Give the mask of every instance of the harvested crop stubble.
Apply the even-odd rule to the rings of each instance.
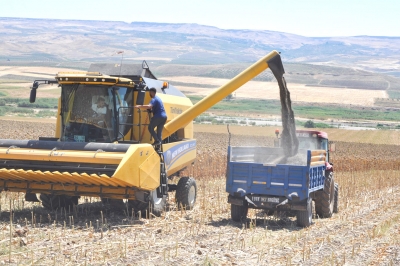
[[[6,120],[0,120],[0,126],[1,130],[0,139],[37,139],[42,136],[53,137],[55,133],[55,123],[49,123],[20,121]]]
[[[132,216],[132,210],[120,210],[104,206],[95,198],[81,198],[78,207],[70,210],[47,211],[38,205],[24,202],[22,193],[1,192],[0,197],[0,263],[18,265],[197,265],[400,265],[400,170],[388,169],[365,169],[341,171],[341,164],[347,160],[350,167],[354,155],[370,160],[374,156],[390,159],[384,155],[387,145],[366,145],[365,150],[360,144],[337,142],[337,151],[334,155],[335,179],[340,185],[340,212],[329,219],[314,219],[315,224],[305,229],[297,227],[294,218],[276,216],[268,217],[258,210],[249,210],[249,219],[244,224],[230,221],[230,210],[225,189],[226,150],[228,139],[228,134],[204,133],[195,132],[198,143],[198,159],[195,165],[198,190],[197,202],[193,210],[177,210],[174,194],[170,193],[168,211],[161,217],[141,218]],[[274,137],[250,136],[248,127],[245,135],[237,134],[232,135],[232,145],[272,146]],[[32,123],[31,127],[39,132],[29,132],[27,138],[35,138],[39,135],[53,136],[54,124]],[[21,138],[17,134],[27,126],[26,122],[11,123],[16,130],[12,138]],[[400,157],[395,151],[398,146],[388,150],[390,154]],[[10,228],[10,202],[11,202],[13,224]],[[0,138],[4,138],[10,133],[1,131]],[[8,262],[11,248],[11,263]]]

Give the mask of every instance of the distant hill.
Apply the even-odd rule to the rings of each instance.
[[[225,30],[214,27],[195,24],[179,24],[136,22],[128,23],[124,22],[10,18],[0,18],[0,65],[42,65],[70,67],[86,70],[90,62],[120,62],[122,55],[116,55],[116,51],[124,51],[124,62],[139,62],[145,59],[154,71],[162,76],[191,75],[226,78],[231,77],[268,52],[275,49],[282,53],[288,81],[319,86],[400,90],[400,81],[396,77],[400,77],[400,37],[381,37],[367,36],[314,38],[273,31],[241,30]],[[273,77],[266,72],[258,79],[269,80]]]

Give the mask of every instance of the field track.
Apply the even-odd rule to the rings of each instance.
[[[198,159],[194,167],[187,170],[185,174],[195,176],[198,186],[198,197],[195,208],[189,211],[178,210],[172,193],[169,202],[169,210],[161,217],[141,218],[132,216],[130,210],[117,210],[103,205],[95,198],[81,198],[77,209],[52,212],[47,211],[38,205],[24,202],[22,194],[4,192],[0,193],[0,264],[9,264],[10,248],[10,201],[14,211],[11,232],[11,265],[228,265],[400,265],[400,166],[399,131],[328,131],[338,150],[333,155],[336,182],[340,184],[340,212],[329,219],[314,218],[314,224],[309,228],[303,229],[296,226],[295,219],[290,217],[266,216],[261,212],[251,210],[245,224],[230,221],[230,209],[225,191],[226,149],[229,137],[224,126],[195,125],[195,137],[198,142]],[[53,136],[55,126],[50,123],[0,120],[0,138],[36,139],[40,136]],[[274,127],[232,127],[232,145],[273,145]]]

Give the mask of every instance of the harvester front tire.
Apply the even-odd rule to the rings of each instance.
[[[158,198],[156,190],[155,190],[151,192],[150,197],[150,212],[154,215],[158,217],[160,217],[163,212],[165,211],[167,202],[167,196],[162,196],[162,198]]]
[[[236,222],[242,222],[246,220],[247,218],[248,210],[248,206],[246,201],[243,206],[231,204],[231,219]]]
[[[145,203],[141,201],[137,200],[129,200],[128,203],[128,207],[130,212],[132,208],[133,209],[135,213],[141,212],[141,215],[144,219],[146,216],[146,211],[149,205],[148,203]]]
[[[309,227],[312,223],[312,198],[308,198],[307,201],[307,203],[306,210],[302,211],[297,211],[297,225],[301,227]]]
[[[43,207],[50,210],[54,210],[64,208],[66,209],[71,208],[75,205],[78,205],[78,201],[79,197],[77,196],[56,195],[40,194],[40,199]]]
[[[106,206],[109,206],[116,209],[124,209],[125,206],[123,200],[121,199],[102,198],[101,197],[102,204]]]
[[[165,210],[167,202],[167,196],[163,196],[162,198],[158,198],[156,190],[150,192],[149,199],[150,200],[146,203],[138,200],[129,200],[128,203],[129,209],[133,208],[135,213],[141,212],[141,217],[146,218],[148,218],[149,213],[151,213],[155,216],[159,217]]]
[[[334,181],[333,172],[329,172],[325,177],[324,186],[323,190],[320,192],[318,197],[315,202],[315,204],[316,214],[321,218],[331,218],[334,211],[335,191],[335,186]]]
[[[182,177],[178,182],[176,191],[176,195],[175,197],[178,208],[179,209],[183,208],[187,210],[193,208],[195,204],[197,196],[197,187],[196,183],[194,179],[189,177]]]
[[[339,187],[338,183],[335,183],[335,185],[334,190],[335,188],[334,194],[335,198],[334,196],[334,202],[333,211],[334,213],[338,213],[339,211]]]

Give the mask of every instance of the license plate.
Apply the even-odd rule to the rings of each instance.
[[[279,198],[275,197],[264,197],[256,196],[252,196],[252,201],[261,202],[275,203],[279,203]]]

